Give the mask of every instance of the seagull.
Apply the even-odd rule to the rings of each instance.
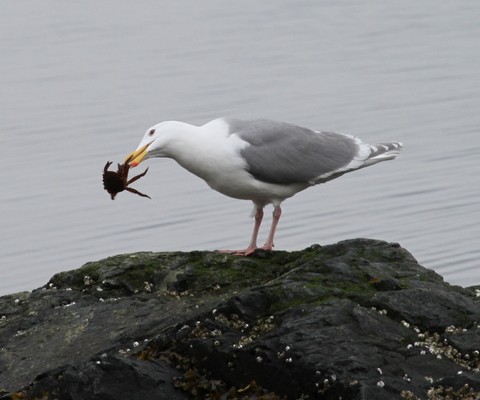
[[[253,202],[252,215],[255,219],[253,231],[248,247],[242,250],[219,250],[238,255],[252,255],[257,248],[269,251],[274,247],[274,238],[278,223],[282,213],[281,205],[284,200],[309,187],[335,179],[342,175],[377,163],[395,158],[403,146],[401,142],[389,142],[370,145],[358,138],[347,134],[312,130],[288,123],[264,119],[254,120],[244,120],[228,118],[218,118],[200,126],[196,126],[176,121],[166,121],[155,125],[147,130],[136,150],[125,159],[131,167],[135,167],[148,158],[161,157],[174,159],[179,165],[202,179],[213,189],[232,198],[248,200]],[[264,207],[269,204],[273,205],[273,216],[268,238],[262,247],[257,246],[258,233],[264,214]]]

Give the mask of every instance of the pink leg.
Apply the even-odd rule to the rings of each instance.
[[[282,213],[281,207],[277,205],[274,209],[273,213],[273,217],[271,226],[268,238],[264,245],[261,249],[269,251],[274,247],[274,237],[280,217]]]
[[[257,207],[257,210],[255,214],[255,222],[249,246],[245,249],[241,250],[219,250],[219,252],[224,253],[231,253],[237,255],[242,255],[246,256],[252,254],[257,247],[257,241],[259,229],[263,218],[264,213],[263,211],[263,207]]]
[[[255,216],[255,221],[254,228],[252,234],[250,243],[246,251],[250,250],[250,252],[253,252],[257,247],[257,242],[258,234],[263,217],[264,213],[262,208],[257,208],[257,210]]]

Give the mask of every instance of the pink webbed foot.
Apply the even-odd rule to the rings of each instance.
[[[216,250],[216,252],[235,255],[236,256],[250,256],[254,254],[256,250],[271,251],[272,251],[273,247],[273,243],[272,245],[265,244],[264,246],[258,247],[250,247],[245,249],[239,250]]]
[[[250,247],[245,249],[239,250],[216,250],[216,252],[222,253],[235,255],[238,256],[248,256],[253,254],[256,249],[257,248],[250,248]]]
[[[259,247],[256,249],[267,251],[272,251],[274,246],[273,244],[271,245],[267,245],[266,243],[266,245]]]

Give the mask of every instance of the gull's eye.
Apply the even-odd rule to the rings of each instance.
[[[149,136],[151,136],[155,133],[155,129],[151,129],[149,132]]]

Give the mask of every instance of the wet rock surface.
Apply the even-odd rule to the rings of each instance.
[[[259,252],[248,258],[208,252],[172,253],[140,253],[120,255],[89,263],[78,269],[56,274],[43,289],[0,297],[0,399],[281,399],[474,399],[480,394],[480,307],[476,291],[449,285],[437,274],[419,265],[409,253],[398,245],[375,240],[357,239],[322,247],[317,245],[298,252]]]

